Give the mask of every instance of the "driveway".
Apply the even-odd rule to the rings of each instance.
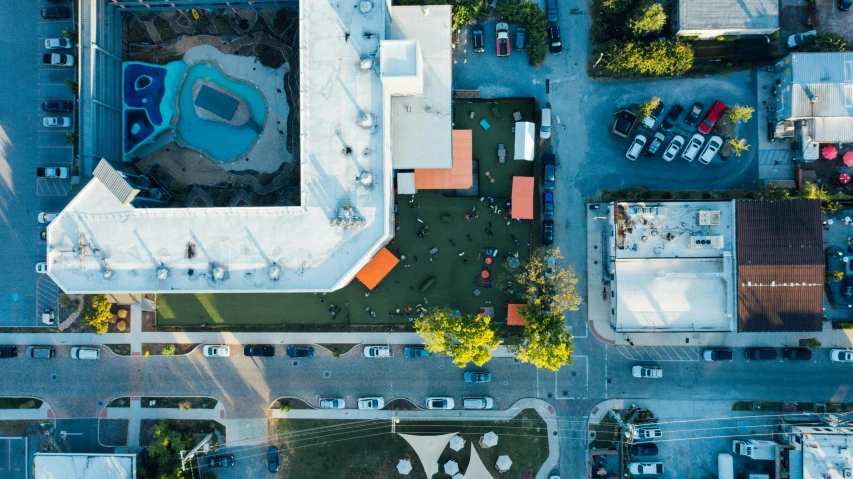
[[[816,0],[817,19],[818,18],[817,26],[809,29],[817,28],[820,31],[828,31],[839,35],[849,40],[853,40],[853,11],[842,12],[838,8],[838,4],[839,0]]]

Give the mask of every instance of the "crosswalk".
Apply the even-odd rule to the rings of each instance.
[[[649,346],[614,346],[622,356],[631,360],[644,361],[697,361],[701,359],[702,352],[700,348],[696,347]]]

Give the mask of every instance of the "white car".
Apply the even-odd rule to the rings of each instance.
[[[657,427],[653,427],[648,426],[644,427],[639,427],[634,429],[633,434],[634,439],[656,439],[662,437],[662,430]]]
[[[684,150],[682,154],[682,158],[691,163],[695,158],[700,150],[704,142],[704,136],[697,133],[692,136],[690,141]]]
[[[358,409],[369,410],[375,410],[382,409],[385,405],[385,400],[380,397],[371,397],[367,398],[358,398]]]
[[[48,212],[40,212],[37,218],[39,223],[46,224],[50,223],[51,221],[55,220],[58,215],[58,213]]]
[[[71,126],[71,117],[43,117],[43,126],[47,128],[66,128]]]
[[[832,362],[853,362],[853,350],[839,349],[832,349],[830,352],[830,358]]]
[[[345,409],[345,400],[338,398],[321,398],[319,401],[319,409]]]
[[[669,162],[676,158],[677,154],[684,145],[685,140],[681,135],[676,135],[670,142],[662,156],[665,161]]]
[[[453,398],[447,397],[427,397],[426,400],[426,405],[427,409],[434,410],[447,410],[454,409],[455,405]]]
[[[636,135],[629,148],[626,154],[626,158],[632,161],[634,161],[638,158],[644,147],[647,142],[647,138],[641,134]]]
[[[708,141],[698,159],[699,162],[706,165],[710,163],[716,155],[723,143],[722,139],[718,136],[712,136]]]
[[[635,462],[628,465],[628,469],[630,474],[641,475],[654,475],[663,474],[664,470],[663,463],[659,462],[653,462],[639,463]]]
[[[366,346],[364,349],[364,356],[370,358],[389,358],[393,356],[391,350],[389,346]]]
[[[48,266],[46,262],[38,262],[35,267],[35,271],[40,274],[44,274],[47,273],[47,268]]]
[[[787,38],[787,44],[788,48],[795,48],[800,46],[806,41],[808,37],[812,36],[816,36],[817,32],[814,30],[805,32],[791,35]]]
[[[662,368],[655,366],[646,366],[636,365],[632,367],[632,376],[638,378],[662,378]]]
[[[72,47],[70,39],[66,38],[49,38],[45,40],[45,49],[67,49]]]
[[[541,114],[540,139],[549,139],[551,136],[551,108],[545,108],[541,110]]]
[[[230,347],[226,345],[205,345],[203,349],[203,355],[207,357],[226,357],[230,356]]]

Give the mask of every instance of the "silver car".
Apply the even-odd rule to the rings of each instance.
[[[641,134],[637,134],[634,139],[626,154],[626,158],[632,161],[635,161],[643,150],[643,149],[647,142],[647,138]]]
[[[669,162],[676,158],[677,154],[684,145],[685,140],[681,135],[676,135],[670,142],[662,156],[665,161]]]
[[[712,136],[708,141],[698,159],[699,162],[706,165],[710,163],[716,155],[722,145],[722,139],[718,136]]]
[[[682,154],[682,158],[689,162],[691,162],[695,159],[701,148],[704,141],[704,136],[697,133],[692,136],[690,141],[684,150]]]

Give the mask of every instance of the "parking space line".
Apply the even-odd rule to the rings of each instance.
[[[667,354],[668,358],[669,357],[671,361],[673,358],[669,351],[667,351],[665,347],[660,349]],[[678,356],[677,353],[676,356]],[[679,358],[680,360],[680,355]]]
[[[41,275],[37,281],[36,296],[36,309],[35,313],[36,325],[39,325],[40,313],[48,309],[56,310],[58,306],[58,287],[47,275]]]
[[[669,347],[675,355],[676,356],[678,361],[682,361],[683,360],[680,352],[675,347],[671,346],[669,346]]]
[[[68,193],[65,187],[64,180],[54,179],[47,179],[41,178],[37,180],[37,196],[67,196]]]

